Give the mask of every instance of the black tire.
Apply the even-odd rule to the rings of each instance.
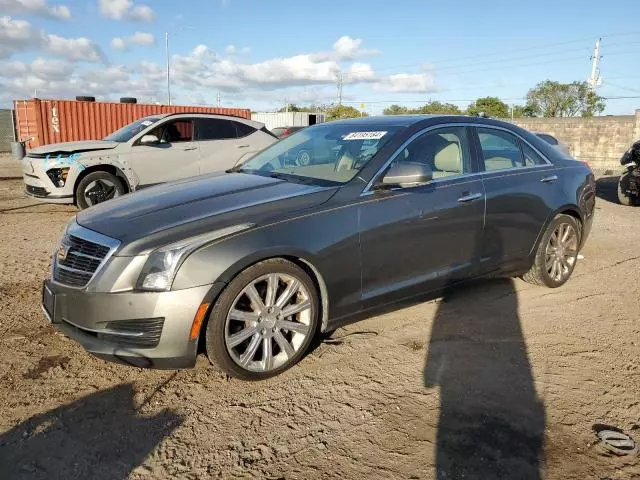
[[[135,104],[137,104],[137,99],[134,97],[123,97],[121,98],[120,99],[120,103]]]
[[[291,262],[280,258],[276,258],[263,261],[247,268],[236,276],[225,288],[216,301],[210,313],[206,329],[206,352],[209,360],[217,365],[229,375],[240,379],[252,381],[262,380],[279,374],[293,366],[302,358],[312,342],[318,330],[319,316],[319,302],[317,290],[314,282],[303,269]],[[225,338],[226,318],[236,299],[245,287],[255,280],[270,273],[279,273],[292,276],[302,283],[309,295],[311,306],[311,322],[309,326],[309,333],[297,352],[282,365],[272,370],[259,372],[245,369],[233,360],[226,347]]]
[[[126,188],[123,181],[119,178],[111,173],[104,171],[95,171],[88,174],[80,180],[76,187],[75,194],[76,205],[82,210],[96,204],[109,199],[107,198],[92,204],[89,203],[85,197],[85,189],[93,182],[102,180],[111,184],[115,188],[114,195],[109,198],[114,198],[114,196],[120,196],[126,193]],[[96,200],[100,200],[97,197]]]
[[[80,101],[95,102],[96,98],[92,96],[76,96],[76,101]]]
[[[577,219],[569,215],[563,214],[558,214],[550,223],[547,228],[538,245],[533,263],[529,270],[521,278],[525,281],[532,284],[552,288],[557,288],[564,284],[570,277],[575,267],[581,239],[581,224]],[[568,224],[572,226],[576,233],[578,246],[573,257],[573,261],[568,270],[568,274],[560,280],[552,278],[546,267],[546,252],[552,236],[560,224]]]
[[[617,196],[619,203],[625,206],[636,206],[639,204],[638,199],[634,197],[627,194],[629,181],[630,172],[624,172],[620,177],[617,184]]]

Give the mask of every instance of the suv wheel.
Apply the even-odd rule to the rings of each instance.
[[[553,288],[563,285],[570,277],[575,267],[580,243],[581,231],[580,224],[574,217],[564,214],[560,214],[555,217],[547,228],[538,246],[533,264],[528,272],[523,275],[523,280],[538,285],[542,285]]]
[[[89,207],[124,194],[126,190],[122,181],[117,177],[109,172],[101,171],[97,171],[87,174],[77,185],[75,194],[77,206],[81,209],[85,209]]]
[[[284,259],[270,259],[249,267],[234,278],[222,293],[212,309],[206,331],[206,349],[208,357],[230,375],[247,380],[259,380],[274,376],[291,367],[301,359],[314,337],[318,324],[318,295],[313,281],[302,268]]]

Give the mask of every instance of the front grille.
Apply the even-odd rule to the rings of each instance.
[[[45,188],[41,187],[37,187],[30,185],[26,184],[26,189],[27,193],[40,197],[45,197],[49,195]]]
[[[60,251],[66,250],[66,255],[61,258],[60,254],[56,254],[54,274],[54,279],[60,283],[75,287],[84,287],[89,281],[109,252],[109,247],[96,243],[71,235],[64,237]]]

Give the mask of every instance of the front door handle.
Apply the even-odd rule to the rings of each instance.
[[[472,194],[466,194],[463,196],[457,199],[458,203],[462,203],[464,204],[473,202],[475,200],[482,198],[483,194],[479,193],[476,193]]]
[[[237,145],[237,148],[247,148],[251,145],[247,144],[240,144],[242,145]]]
[[[545,183],[551,183],[557,180],[558,180],[558,176],[554,174],[554,175],[547,176],[542,178],[540,181],[540,182]]]
[[[187,146],[189,147],[185,147],[184,146],[183,151],[188,151],[197,149],[197,146]]]

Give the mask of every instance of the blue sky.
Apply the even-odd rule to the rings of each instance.
[[[237,0],[186,1],[116,0],[0,0],[0,103],[33,95],[35,89],[41,98],[72,97],[83,93],[110,100],[126,94],[150,102],[166,102],[164,34],[169,31],[174,104],[215,104],[218,91],[223,105],[248,107],[254,110],[272,110],[287,101],[298,103],[328,103],[336,101],[336,79],[341,71],[344,76],[344,101],[376,114],[391,103],[416,106],[429,100],[449,101],[464,106],[479,96],[494,95],[511,104],[523,103],[527,90],[542,80],[551,79],[565,82],[588,79],[591,67],[590,58],[596,38],[602,37],[600,94],[607,97],[640,97],[640,26],[640,2],[628,0],[596,1],[540,1],[531,3],[488,0],[460,2],[327,0],[321,2]],[[629,114],[640,105],[640,98],[608,99],[606,114]]]

